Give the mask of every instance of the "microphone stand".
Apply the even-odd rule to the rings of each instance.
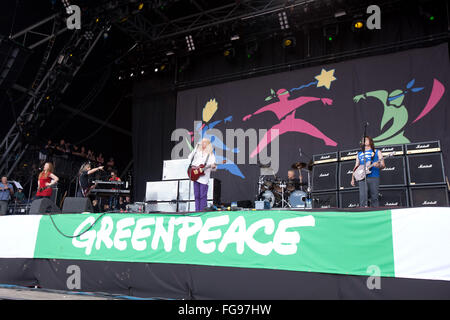
[[[364,175],[365,193],[365,207],[368,207],[368,194],[369,194],[368,190],[367,177],[366,166],[365,147],[365,141],[367,134],[367,127],[368,123],[366,122],[365,121],[364,128],[364,134],[362,140],[363,148],[363,157],[364,163],[363,161],[364,167]]]

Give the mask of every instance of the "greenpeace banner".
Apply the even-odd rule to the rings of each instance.
[[[269,164],[278,177],[285,178],[293,163],[298,161],[308,163],[313,155],[357,148],[363,132],[364,124],[368,122],[367,133],[374,138],[376,145],[389,145],[440,140],[446,169],[450,168],[450,159],[447,155],[450,150],[449,73],[450,69],[447,43],[439,46],[359,59],[204,87],[180,91],[177,98],[176,126],[179,131],[171,135],[175,144],[171,158],[185,158],[196,142],[203,137],[210,139],[215,149],[218,169],[214,176],[222,181],[222,202],[254,199],[260,170],[258,164]]]
[[[414,208],[380,211],[356,212],[261,211],[256,213],[251,211],[233,212],[210,212],[202,214],[181,215],[159,214],[146,215],[128,214],[80,214],[32,216],[14,216],[0,217],[0,258],[37,258],[182,264],[302,271],[354,275],[375,275],[391,277],[450,280],[450,208]]]

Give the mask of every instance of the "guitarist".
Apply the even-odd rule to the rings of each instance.
[[[44,163],[43,171],[39,174],[38,179],[38,189],[36,195],[36,199],[42,198],[46,198],[50,199],[53,191],[52,186],[56,184],[59,180],[59,179],[54,173],[53,175],[54,168],[52,163],[48,162]]]
[[[100,166],[95,168],[91,168],[91,166],[90,162],[85,162],[81,167],[79,173],[79,186],[77,194],[77,197],[86,197],[88,196],[91,189],[91,187],[89,181],[89,175],[90,175],[100,170],[103,170],[104,166]]]
[[[382,154],[380,150],[375,149],[373,138],[366,136],[363,143],[361,143],[361,150],[358,154],[353,172],[361,165],[366,165],[374,164],[371,169],[371,173],[367,175],[367,191],[364,179],[359,182],[359,197],[360,207],[366,207],[368,203],[368,194],[370,195],[371,203],[371,207],[379,207],[379,193],[380,173],[380,169],[385,168],[385,163]],[[351,186],[355,186],[355,179],[352,174]]]
[[[211,171],[216,169],[216,160],[210,140],[206,138],[203,138],[193,151],[189,154],[188,158],[191,162],[191,166],[199,166],[203,164],[211,167],[204,171],[205,174],[199,177],[194,183],[195,211],[203,211],[207,206],[207,201],[208,185],[210,177]]]

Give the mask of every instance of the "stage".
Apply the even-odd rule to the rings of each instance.
[[[0,284],[35,286],[48,289],[94,292],[160,299],[450,299],[450,207],[423,207],[416,208],[376,210],[274,210],[220,211],[185,213],[132,214],[128,213],[39,215],[0,216]]]

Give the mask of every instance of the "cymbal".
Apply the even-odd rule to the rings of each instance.
[[[307,167],[307,164],[303,162],[297,162],[291,165],[293,166],[290,166],[294,169],[301,169]]]

